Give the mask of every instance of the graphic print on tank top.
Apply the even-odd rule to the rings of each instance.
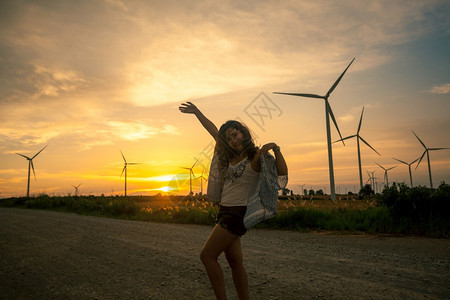
[[[244,159],[244,160],[233,166],[230,164],[226,172],[225,179],[225,184],[227,184],[235,182],[236,180],[242,176],[247,165],[247,158]]]

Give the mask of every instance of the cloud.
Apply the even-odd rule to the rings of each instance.
[[[450,83],[446,83],[448,84],[443,84],[438,86],[434,86],[429,92],[433,94],[446,94],[450,93]]]
[[[102,132],[107,132],[111,135],[115,136],[122,140],[135,141],[150,138],[157,134],[177,134],[178,132],[175,126],[169,125],[165,125],[161,128],[155,127],[150,125],[143,121],[129,121],[125,122],[119,121],[110,121],[106,123],[106,126],[102,130]]]
[[[222,3],[220,7],[213,7],[209,1],[197,1],[194,6],[167,1],[161,3],[128,1],[107,0],[79,5],[68,3],[58,5],[20,2],[3,6],[14,18],[5,16],[0,34],[0,52],[5,54],[2,69],[7,70],[7,84],[0,89],[10,100],[21,101],[29,96],[49,101],[47,97],[60,97],[59,101],[64,101],[67,94],[76,93],[97,94],[98,98],[123,99],[135,105],[151,106],[192,97],[199,97],[296,79],[311,80],[318,76],[340,72],[343,63],[355,56],[361,56],[355,71],[375,67],[392,59],[384,50],[387,45],[404,43],[426,32],[430,26],[421,26],[427,11],[436,5],[434,1],[408,3],[369,1],[348,1],[344,3],[331,3],[327,1],[285,3],[277,1],[238,3]]]
[[[89,108],[89,114],[84,110],[83,105],[73,104],[68,110],[65,103],[55,103],[52,108],[48,106],[42,107],[37,103],[30,103],[20,108],[4,106],[8,108],[0,114],[0,118],[4,120],[0,127],[0,139],[3,143],[17,147],[26,147],[51,142],[55,143],[70,143],[84,150],[97,146],[106,145],[119,141],[135,141],[153,138],[158,135],[176,135],[180,133],[177,127],[162,120],[137,120],[108,115],[109,111],[94,107]],[[14,111],[15,118],[7,118]]]
[[[124,11],[128,11],[128,8],[123,1],[119,0],[105,0],[106,3],[112,5],[110,6],[116,7]]]

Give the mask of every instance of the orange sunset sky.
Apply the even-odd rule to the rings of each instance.
[[[444,0],[408,1],[152,1],[95,0],[91,1],[17,1],[0,2],[0,198],[26,195],[28,161],[15,153],[32,156],[48,145],[34,160],[36,178],[31,180],[30,194],[68,195],[78,184],[80,194],[123,195],[124,187],[122,151],[128,161],[142,163],[128,167],[128,195],[185,194],[189,191],[189,173],[181,167],[190,167],[198,160],[194,170],[196,177],[208,171],[213,141],[193,115],[181,114],[178,109],[180,102],[191,100],[218,126],[229,119],[239,119],[253,130],[258,146],[272,141],[280,145],[289,167],[289,188],[298,193],[303,188],[323,189],[329,194],[328,161],[323,100],[277,95],[272,92],[298,92],[324,95],[354,57],[355,60],[329,99],[341,133],[345,137],[356,133],[362,108],[365,108],[360,134],[381,156],[362,143],[361,150],[364,183],[368,178],[366,171],[375,171],[376,182],[383,182],[383,172],[376,163],[389,168],[389,181],[409,183],[408,167],[396,161],[392,157],[411,163],[425,151],[411,130],[430,148],[450,147],[450,3]],[[333,143],[333,152],[336,192],[357,191],[359,185],[356,140],[352,139],[343,144]],[[450,150],[430,151],[431,169],[435,188],[442,181],[450,182]],[[426,156],[417,169],[414,163],[412,175],[415,185],[429,185]],[[193,181],[194,192],[201,192],[200,179]],[[333,124],[331,130],[333,142],[340,138]]]

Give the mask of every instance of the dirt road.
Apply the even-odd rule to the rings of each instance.
[[[213,293],[198,256],[201,247],[212,229],[206,226],[149,223],[83,216],[46,211],[0,208],[0,299],[214,299]],[[423,299],[450,299],[450,240],[403,237],[386,237],[304,233],[269,230],[251,230],[242,239],[252,299]],[[225,275],[229,298],[236,299],[229,269],[221,256],[221,261]]]

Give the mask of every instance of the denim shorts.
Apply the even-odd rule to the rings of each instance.
[[[219,225],[233,234],[240,236],[244,235],[247,231],[244,225],[243,220],[246,212],[247,206],[232,206],[234,207],[219,206],[219,210],[217,214],[215,223]]]

